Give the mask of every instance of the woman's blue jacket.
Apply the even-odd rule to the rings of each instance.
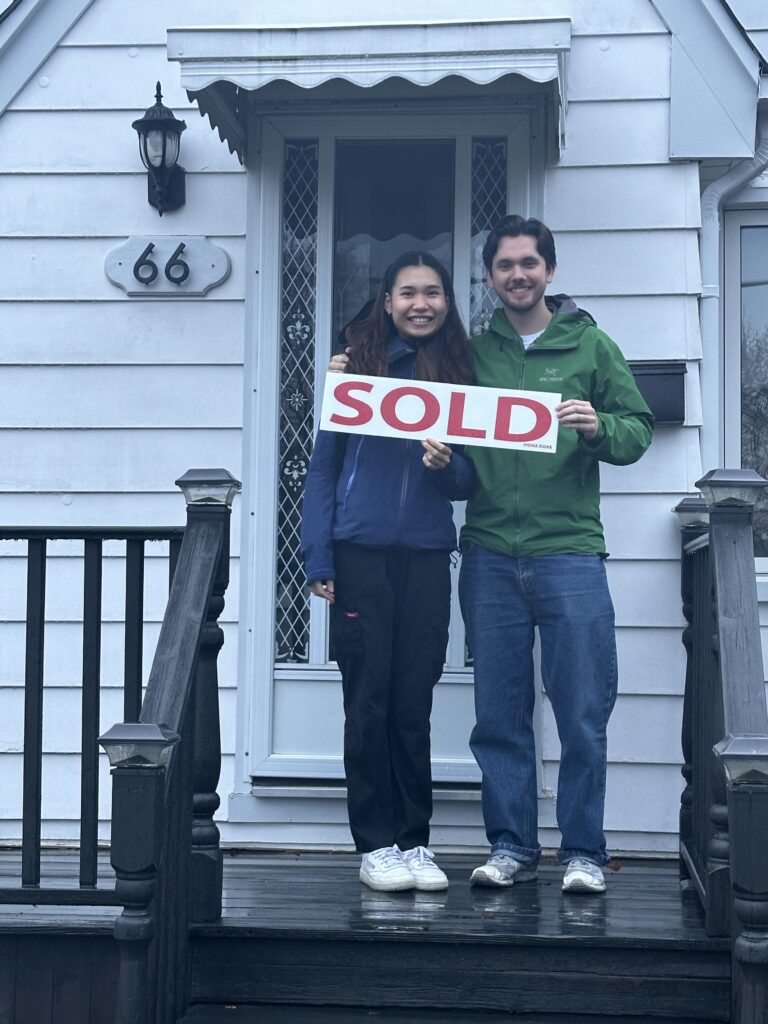
[[[303,503],[301,545],[307,581],[335,579],[332,542],[342,540],[373,547],[403,546],[412,548],[453,550],[456,546],[456,530],[453,522],[451,500],[464,500],[470,496],[474,482],[474,471],[459,446],[452,448],[453,453],[447,468],[435,471],[426,469],[422,461],[424,451],[420,440],[346,434],[320,430],[317,435],[306,481]],[[414,378],[415,350],[400,338],[394,338],[388,348],[389,377]]]

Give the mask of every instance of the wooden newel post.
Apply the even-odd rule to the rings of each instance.
[[[111,862],[116,874],[116,892],[124,908],[113,929],[120,951],[120,960],[116,1004],[115,1024],[143,1024],[152,1019],[151,1010],[156,998],[149,957],[149,947],[154,935],[154,925],[149,907],[156,891],[164,812],[166,765],[178,736],[159,726],[132,722],[115,725],[98,740],[107,752],[112,768],[112,811]]]
[[[692,721],[694,695],[692,691],[694,683],[693,641],[694,584],[691,558],[686,555],[685,548],[692,541],[705,534],[708,529],[708,511],[705,501],[699,496],[690,496],[683,499],[674,509],[679,518],[681,533],[681,593],[682,609],[686,624],[682,633],[682,641],[686,654],[686,668],[681,740],[683,763],[681,771],[685,784],[681,797],[679,820],[679,833],[681,850],[680,863],[680,881],[682,889],[689,889],[692,884],[683,851],[693,846],[693,725]]]
[[[220,802],[217,792],[221,766],[221,752],[217,660],[225,638],[218,621],[224,607],[224,596],[229,582],[230,522],[232,502],[241,485],[228,471],[221,469],[189,470],[176,482],[186,498],[188,523],[199,517],[216,518],[222,523],[222,542],[216,575],[200,640],[195,678],[194,726],[193,811],[191,856],[191,919],[196,922],[213,922],[221,917],[222,883],[222,860],[219,831],[213,819]]]
[[[725,766],[728,779],[728,804],[732,845],[730,866],[736,928],[732,964],[732,1024],[768,1024],[768,736],[739,736],[726,739],[714,748]]]
[[[710,548],[717,601],[717,630],[716,643],[722,687],[723,715],[722,733],[727,738],[768,733],[764,677],[756,594],[754,558],[753,520],[754,507],[767,481],[751,469],[717,469],[709,472],[696,484],[708,505],[710,513]],[[708,934],[728,935],[731,931],[731,881],[729,865],[734,854],[726,775],[720,762],[714,758],[712,784],[713,802],[710,813],[714,828],[708,861],[708,870],[713,899],[708,909]],[[720,921],[717,933],[709,928],[709,911]]]

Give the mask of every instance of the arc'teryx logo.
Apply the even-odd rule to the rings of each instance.
[[[546,367],[544,373],[544,375],[539,378],[539,382],[546,383],[558,383],[563,381],[563,377],[560,373],[559,368],[553,367]]]

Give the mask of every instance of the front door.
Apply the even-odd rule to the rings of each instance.
[[[431,115],[263,119],[259,198],[265,260],[273,242],[280,253],[279,274],[269,281],[266,263],[261,271],[257,369],[258,412],[249,430],[253,450],[250,462],[265,515],[254,525],[249,549],[255,569],[244,612],[253,623],[243,661],[245,678],[252,680],[248,766],[252,778],[343,779],[342,747],[343,721],[340,675],[329,648],[327,603],[308,598],[299,551],[301,503],[325,370],[341,330],[376,292],[385,266],[401,253],[414,248],[430,250],[453,272],[459,310],[471,332],[481,329],[495,304],[485,282],[480,252],[489,228],[509,209],[527,212],[529,179],[529,117],[528,113],[461,116]],[[436,782],[471,782],[479,777],[467,743],[473,718],[471,670],[455,590],[459,567],[456,559],[451,634],[444,674],[436,690],[432,726],[433,775]],[[455,515],[460,524],[464,507],[458,506]]]

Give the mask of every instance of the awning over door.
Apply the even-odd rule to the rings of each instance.
[[[240,90],[254,91],[274,81],[282,80],[309,90],[336,78],[368,89],[390,78],[401,78],[419,86],[429,86],[448,76],[458,76],[478,85],[486,85],[508,75],[520,75],[535,83],[549,84],[558,114],[554,120],[558,137],[552,141],[559,147],[563,137],[566,96],[566,60],[570,45],[570,19],[547,18],[530,20],[503,18],[493,20],[408,22],[379,24],[177,28],[168,31],[168,58],[180,63],[181,83],[229,146],[243,160],[246,135],[240,115]]]

